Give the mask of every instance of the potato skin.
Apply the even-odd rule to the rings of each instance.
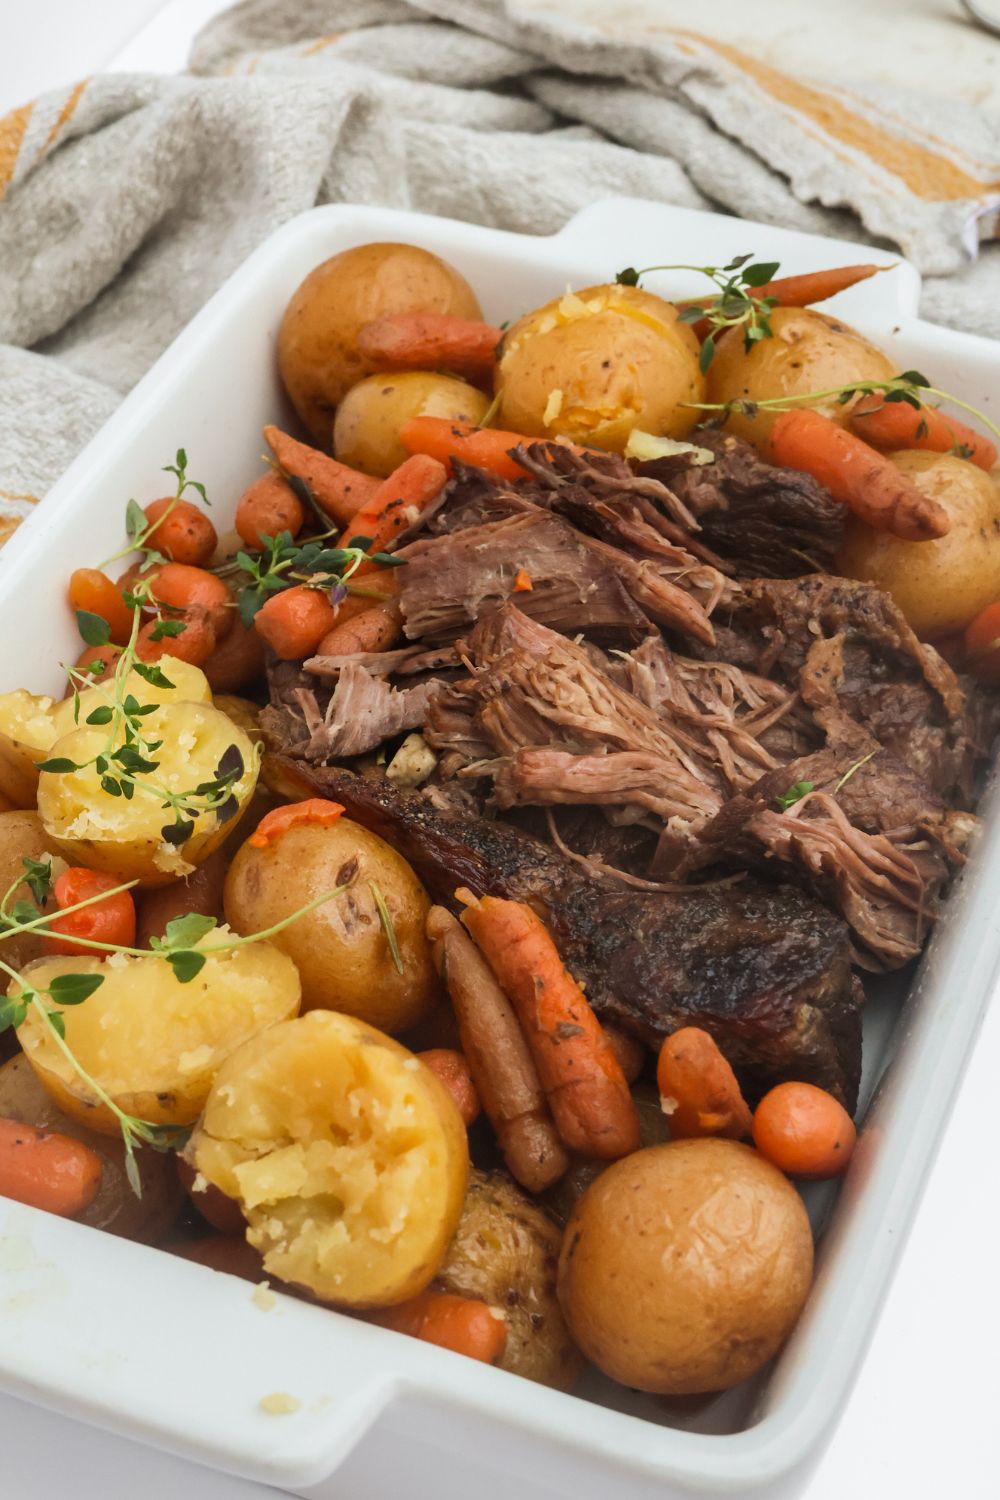
[[[276,934],[272,941],[296,963],[302,982],[303,1010],[330,1009],[356,1016],[385,1032],[401,1032],[416,1024],[436,1004],[440,991],[423,928],[431,901],[408,864],[385,841],[344,817],[332,826],[301,825],[291,828],[262,850],[245,842],[235,857],[226,880],[224,899],[227,920],[236,931],[246,934],[265,930],[318,896],[350,881],[349,889]],[[389,909],[403,964],[402,975],[394,966],[369,883],[376,883]]]
[[[994,476],[955,455],[909,450],[886,456],[924,494],[937,501],[951,518],[951,529],[942,539],[918,544],[875,531],[854,518],[848,519],[837,565],[846,576],[873,582],[891,595],[917,634],[927,640],[963,629],[983,608],[1000,598],[1000,489]]]
[[[757,341],[748,353],[744,348],[741,328],[729,329],[719,339],[708,373],[706,401],[713,403],[737,399],[762,400],[823,390],[862,380],[886,380],[898,372],[892,360],[849,325],[813,309],[775,308],[770,314],[772,337]],[[734,412],[727,420],[725,429],[762,448],[778,413],[763,410],[753,417]],[[832,397],[816,405],[816,410],[845,426],[851,409]]]
[[[6,891],[17,876],[24,873],[23,858],[59,857],[56,843],[47,836],[38,813],[26,810],[12,810],[0,813],[0,896]],[[0,956],[14,968],[20,969],[33,960],[42,956],[44,949],[43,940],[37,935],[29,933],[10,937],[4,941]],[[14,893],[12,900],[33,899],[27,886],[21,884]],[[44,909],[54,910],[54,901],[50,898]]]
[[[18,1054],[0,1068],[0,1115],[48,1131],[58,1131],[84,1143],[98,1154],[102,1161],[101,1185],[95,1199],[76,1221],[144,1243],[157,1244],[166,1237],[178,1216],[183,1196],[172,1153],[164,1153],[140,1146],[135,1150],[142,1188],[141,1198],[134,1193],[126,1178],[124,1145],[120,1136],[114,1138],[95,1132],[59,1110],[36,1077],[25,1055]]]
[[[684,405],[704,400],[704,379],[698,367],[698,342],[690,328],[679,322],[674,305],[642,289],[615,285],[593,287],[555,299],[518,320],[503,336],[497,372],[497,389],[503,399],[496,426],[540,437],[564,436],[605,449],[622,452],[633,428],[682,439],[701,417]]]
[[[542,1211],[520,1191],[506,1173],[473,1171],[459,1226],[435,1278],[435,1287],[446,1292],[480,1299],[503,1310],[508,1321],[508,1340],[499,1367],[557,1389],[570,1390],[581,1372],[582,1361],[570,1337],[556,1295],[556,1275],[562,1235]]]
[[[263,1253],[266,1272],[337,1306],[356,1308],[394,1305],[428,1286],[459,1223],[469,1174],[466,1129],[450,1096],[435,1075],[399,1043],[354,1018],[329,1011],[317,1011],[276,1026],[237,1049],[220,1068],[200,1122],[184,1154],[205,1179],[239,1202],[248,1221],[247,1240]]]
[[[729,1388],[752,1375],[777,1352],[801,1312],[812,1282],[813,1247],[809,1221],[800,1198],[784,1176],[750,1148],[732,1141],[708,1138],[676,1141],[638,1151],[604,1171],[582,1197],[567,1226],[559,1268],[559,1298],[571,1332],[582,1350],[605,1374],[632,1388],[665,1395],[701,1394]]]
[[[334,411],[350,387],[373,370],[357,349],[357,338],[364,324],[382,316],[411,311],[436,311],[468,319],[481,319],[481,310],[474,292],[459,272],[433,253],[411,245],[390,242],[368,244],[344,251],[315,267],[295,291],[284,314],[278,337],[279,374],[295,409],[314,439],[322,448],[329,448]]]
[[[431,416],[478,424],[488,409],[489,399],[473,386],[458,378],[432,372],[412,371],[400,373],[371,375],[350,388],[338,407],[333,429],[334,456],[341,462],[369,474],[388,477],[409,455],[399,439],[399,430],[405,422],[416,416]]]

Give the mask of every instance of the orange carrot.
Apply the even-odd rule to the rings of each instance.
[[[218,577],[204,568],[171,562],[151,570],[145,575],[151,586],[151,603],[182,615],[198,607],[208,612],[219,640],[223,638],[232,627],[235,616],[232,597],[226,584]]]
[[[462,1052],[452,1048],[433,1048],[417,1054],[421,1061],[438,1077],[453,1099],[466,1126],[470,1126],[479,1115],[481,1108],[479,1097],[467,1062]]]
[[[751,1131],[751,1115],[731,1067],[708,1032],[698,1027],[689,1026],[678,1029],[663,1041],[658,1060],[657,1081],[663,1110],[668,1118],[671,1135],[676,1138],[719,1136],[740,1139]]]
[[[564,966],[551,935],[532,909],[524,903],[486,896],[478,900],[466,891],[457,893],[468,904],[461,918],[511,1001],[532,1052],[558,1130],[566,1146],[583,1154],[604,1158],[620,1157],[638,1148],[640,1139],[638,1115],[619,1063],[581,989]]]
[[[373,552],[381,551],[412,525],[440,492],[448,477],[445,467],[434,458],[418,453],[408,458],[383,482],[365,505],[356,513],[338,541],[340,547],[356,545],[356,538],[367,538],[366,549]]]
[[[327,455],[292,438],[273,425],[263,428],[263,435],[284,475],[301,479],[307,484],[317,502],[337,525],[346,527],[357,511],[371,500],[382,481],[342,464]]]
[[[96,1152],[78,1140],[57,1132],[48,1133],[10,1119],[0,1119],[0,1196],[65,1217],[72,1217],[84,1211],[94,1200],[101,1186],[102,1162]]]
[[[868,264],[854,265],[781,278],[757,287],[748,288],[749,295],[758,299],[769,297],[782,307],[806,307],[826,300],[872,276],[880,271],[893,268]],[[691,325],[699,340],[704,340],[712,330],[709,319],[702,319]],[[705,306],[705,298],[691,298],[674,304],[680,310],[690,306]]]
[[[120,646],[126,644],[130,637],[133,620],[133,612],[126,603],[120,587],[95,568],[79,568],[71,574],[68,589],[69,604],[74,611],[86,611],[97,615],[108,623],[112,641]]]
[[[311,798],[294,803],[282,805],[267,812],[247,842],[254,848],[264,849],[291,828],[306,825],[328,827],[337,822],[346,809],[340,804],[326,798]]]
[[[123,648],[112,643],[99,647],[87,647],[77,659],[74,665],[76,670],[83,673],[90,683],[102,682],[113,676]],[[73,686],[80,686],[75,679],[67,689],[67,695],[73,690]]]
[[[249,546],[256,549],[263,547],[263,536],[275,537],[282,531],[288,531],[294,539],[298,535],[306,521],[306,510],[283,476],[273,470],[269,470],[244,491],[237,504],[235,526],[242,540]]]
[[[924,495],[888,459],[814,409],[804,408],[779,412],[768,439],[768,455],[775,464],[810,474],[867,524],[910,541],[931,540],[945,535],[951,527],[949,515],[937,502]]]
[[[995,445],[966,424],[932,406],[921,406],[918,410],[905,402],[885,402],[879,394],[873,394],[864,398],[852,411],[851,424],[856,434],[882,452],[916,448],[945,454],[957,448],[969,451],[959,454],[988,472],[996,464],[998,455]]]
[[[378,652],[390,649],[400,637],[402,626],[398,604],[393,602],[383,605],[371,605],[336,622],[317,645],[315,656],[346,656],[364,652]]]
[[[80,910],[63,915],[64,909],[93,898],[121,884],[116,878],[81,867],[69,867],[55,880],[53,891],[60,912],[50,917],[49,928],[53,935],[43,939],[47,953],[102,957],[101,951],[85,946],[79,939],[131,947],[135,945],[136,913],[133,897],[129,891],[121,891]]]
[[[175,562],[205,567],[210,561],[218,543],[217,531],[208,516],[196,506],[186,501],[170,497],[157,500],[144,507],[145,515],[153,527],[147,539],[148,544]]]
[[[753,1117],[753,1140],[759,1152],[783,1171],[802,1178],[826,1178],[838,1175],[845,1170],[852,1156],[856,1140],[856,1128],[845,1108],[829,1093],[809,1083],[787,1082],[774,1087],[759,1103]]]
[[[383,317],[362,326],[357,343],[360,354],[378,370],[409,370],[446,369],[459,372],[485,373],[495,365],[495,351],[502,335],[502,329],[480,321],[463,319],[441,312],[408,312]]]
[[[163,656],[168,655],[196,666],[203,666],[215,651],[218,637],[213,619],[205,609],[196,607],[185,612],[178,621],[185,627],[178,635],[162,635],[159,621],[151,621],[140,630],[135,651],[139,660],[147,663],[159,661]]]
[[[964,646],[967,659],[963,667],[979,681],[987,685],[1000,685],[1000,601],[981,610],[966,628],[964,636]]]
[[[300,660],[312,655],[321,640],[331,630],[336,618],[335,610],[326,593],[300,584],[268,598],[254,617],[254,626],[276,655],[285,660]]]
[[[519,569],[515,577],[512,592],[524,592],[533,590],[533,584],[530,575],[523,569]]]
[[[507,1325],[502,1313],[480,1300],[434,1291],[426,1291],[402,1304],[367,1315],[367,1319],[379,1326],[411,1336],[489,1364],[497,1364],[503,1355],[507,1340]]]
[[[451,459],[486,470],[502,478],[517,480],[528,476],[528,471],[509,455],[511,449],[542,440],[511,432],[481,427],[437,417],[421,416],[410,419],[400,427],[399,438],[410,454],[424,454],[435,458],[445,465],[450,473]]]

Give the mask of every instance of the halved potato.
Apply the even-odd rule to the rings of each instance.
[[[108,741],[108,730],[98,726],[74,730],[56,741],[49,750],[51,759],[64,758],[84,767],[75,771],[42,771],[39,781],[38,807],[46,831],[71,862],[153,887],[187,874],[204,861],[235,826],[256,785],[258,768],[254,747],[244,731],[208,702],[166,702],[143,720],[147,739],[163,741],[156,753],[157,770],[141,774],[132,799],[108,794],[97,766],[84,764],[102,751]],[[225,753],[233,745],[239,750],[245,770],[231,788],[238,808],[223,821],[215,811],[200,811],[194,818],[194,830],[182,845],[173,845],[161,831],[174,820],[159,789],[187,793],[212,780]]]
[[[318,1298],[347,1307],[373,1307],[394,1304],[420,1292],[432,1280],[460,1220],[468,1176],[467,1133],[451,1097],[433,1073],[400,1044],[356,1019],[330,1011],[317,1011],[275,1027],[241,1047],[221,1066],[185,1156],[205,1179],[239,1202],[248,1221],[247,1240],[262,1252],[267,1272],[309,1290]]]
[[[37,812],[15,809],[0,813],[0,897],[26,873],[23,861],[27,857],[37,860],[58,858],[53,841],[47,838]],[[0,959],[17,969],[42,956],[44,949],[44,940],[37,932],[11,934],[0,942]],[[33,899],[28,887],[22,883],[13,890],[8,909],[18,900]],[[43,909],[47,911],[55,910],[54,898],[50,896]],[[62,869],[61,860],[55,868]]]
[[[33,808],[36,800],[39,774],[36,765],[45,755],[55,736],[53,720],[54,700],[46,696],[33,695],[23,688],[0,695],[0,793],[14,808],[25,809]]]
[[[140,703],[161,705],[182,702],[211,703],[213,695],[207,678],[200,668],[173,657],[165,656],[156,664],[170,686],[148,682],[134,669],[128,674],[123,685],[123,697],[131,693]],[[114,705],[114,686],[111,681],[80,690],[79,709],[75,708],[72,694],[53,706],[52,716],[54,731],[50,745],[56,739],[86,725],[87,719],[94,709]]]
[[[31,966],[25,975],[36,989],[48,987],[57,976],[70,973],[101,974],[104,981],[84,1003],[64,1010],[65,1040],[82,1067],[123,1111],[155,1124],[189,1124],[198,1116],[220,1063],[237,1047],[266,1028],[297,1014],[301,990],[295,965],[269,943],[263,942],[209,955],[199,974],[182,984],[165,958],[155,953],[138,957],[115,955],[105,962],[72,956],[46,958]],[[44,1023],[31,1010],[17,1033],[25,1054],[47,1091],[64,1112],[99,1131],[114,1135],[119,1129],[115,1116],[73,1068]],[[223,926],[209,933],[200,946],[210,949],[225,941],[230,931]],[[17,995],[21,986],[12,984],[9,994]]]

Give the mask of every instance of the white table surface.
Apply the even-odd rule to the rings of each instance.
[[[1000,1076],[1000,1005],[995,1005],[984,1026],[902,1262],[839,1428],[805,1489],[801,1500],[937,1500],[950,1494],[965,1500],[995,1500],[1000,1494],[1000,1422],[997,1415],[996,1349],[1000,1346],[1000,1297],[997,1265],[1000,1242],[1000,1195],[996,1162],[998,1080]],[[35,93],[104,67],[164,72],[183,66],[190,37],[209,16],[226,7],[222,0],[39,0],[15,13],[14,0],[0,0],[0,113]],[[141,1495],[146,1500],[261,1500],[275,1490],[220,1475],[49,1416],[17,1401],[0,1399],[0,1495],[5,1500],[56,1500],[70,1482],[85,1500]],[[753,14],[758,33],[764,27],[769,0],[761,0]],[[640,0],[657,17],[659,0]],[[983,37],[983,48],[1000,47]]]

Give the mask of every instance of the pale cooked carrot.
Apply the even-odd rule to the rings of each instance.
[[[435,905],[427,915],[426,930],[435,966],[447,985],[457,1021],[464,1055],[479,1095],[512,1176],[531,1192],[539,1193],[563,1176],[570,1162],[552,1120],[534,1062],[513,1009],[482,955],[455,917],[445,909]]]
[[[379,487],[381,481],[341,463],[318,450],[296,440],[273,425],[263,428],[263,435],[284,475],[301,479],[307,484],[317,502],[338,526],[347,526],[358,510],[367,504]]]
[[[807,407],[778,413],[768,439],[768,455],[775,464],[812,475],[869,526],[912,541],[932,540],[948,533],[951,521],[943,507],[923,493],[882,454],[820,413]]]
[[[346,812],[342,805],[326,798],[309,798],[295,803],[285,804],[266,812],[247,842],[254,848],[264,849],[291,828],[302,826],[330,827]]]
[[[264,546],[263,537],[275,537],[283,531],[288,531],[293,538],[297,537],[307,518],[306,508],[295,494],[285,477],[274,469],[270,469],[243,492],[237,504],[235,519],[235,527],[241,538],[249,546],[258,550]]]
[[[269,597],[254,616],[254,627],[278,657],[287,660],[300,660],[313,654],[318,644],[332,627],[336,618],[334,607],[325,593],[301,584]]]
[[[954,450],[974,464],[988,472],[997,462],[998,453],[995,445],[966,424],[932,406],[914,407],[903,401],[886,402],[880,394],[873,394],[862,399],[851,413],[851,427],[859,437],[881,451],[912,449],[948,453]]]
[[[469,320],[438,312],[406,312],[379,318],[363,326],[358,337],[358,351],[378,370],[410,370],[443,369],[459,372],[485,373],[494,366],[496,348],[502,336],[502,329],[478,320]]]
[[[453,1099],[466,1126],[470,1126],[480,1114],[481,1106],[477,1090],[466,1059],[460,1050],[440,1047],[426,1050],[417,1054],[421,1061],[438,1077]]]
[[[469,902],[461,918],[512,1003],[531,1050],[559,1133],[567,1146],[586,1155],[614,1159],[637,1149],[640,1143],[639,1118],[620,1065],[580,987],[565,968],[550,933],[532,909],[523,903],[489,896],[478,898],[459,892],[460,898]]]
[[[528,471],[510,455],[512,449],[541,440],[513,432],[480,427],[443,418],[421,416],[410,419],[400,427],[399,437],[404,447],[410,454],[425,454],[440,460],[450,471],[452,459],[483,469],[500,477],[514,480],[528,477]]]
[[[426,1291],[397,1306],[367,1314],[367,1320],[379,1326],[411,1336],[489,1364],[497,1364],[503,1355],[507,1340],[507,1325],[503,1313],[480,1300],[436,1291]]]
[[[409,457],[384,481],[366,503],[353,517],[339,539],[338,546],[343,547],[357,545],[357,539],[365,539],[366,550],[373,552],[382,551],[418,520],[421,514],[439,494],[448,477],[445,466],[431,456],[417,454]]]
[[[751,1114],[732,1069],[710,1034],[701,1028],[691,1026],[681,1028],[666,1038],[661,1047],[657,1067],[657,1082],[663,1110],[667,1116],[672,1136],[678,1138],[717,1136],[739,1139],[751,1132]]]
[[[93,1202],[100,1188],[103,1169],[101,1159],[92,1149],[76,1139],[58,1132],[45,1132],[8,1118],[0,1118],[0,1196],[65,1217],[72,1217],[82,1212]]]
[[[398,604],[393,601],[385,604],[367,603],[367,607],[351,614],[348,618],[335,621],[316,646],[314,654],[320,656],[349,656],[364,652],[379,652],[387,650],[398,640],[402,630],[402,619]]]

